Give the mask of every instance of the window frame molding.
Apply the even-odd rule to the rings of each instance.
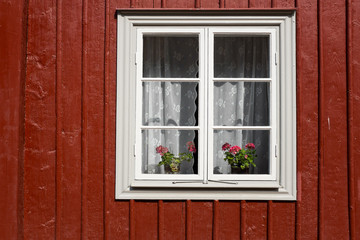
[[[249,10],[205,11],[123,10],[117,12],[117,88],[116,111],[116,172],[115,199],[162,199],[183,200],[187,199],[202,200],[296,200],[296,76],[295,11],[287,10],[247,11]],[[201,181],[190,181],[185,185],[167,181],[163,184],[158,185],[151,181],[135,181],[135,163],[134,159],[136,151],[134,146],[135,138],[135,100],[136,81],[130,79],[136,79],[136,64],[138,56],[134,54],[137,43],[131,40],[136,38],[137,28],[153,26],[156,28],[164,26],[195,26],[225,27],[240,26],[275,26],[279,28],[278,41],[285,44],[279,44],[279,51],[275,60],[279,66],[277,72],[278,86],[277,105],[282,110],[278,117],[279,125],[277,134],[280,138],[280,144],[278,152],[277,177],[276,181],[239,181],[236,187],[231,184],[214,181],[209,184],[205,184]]]

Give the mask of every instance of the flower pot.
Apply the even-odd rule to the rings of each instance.
[[[177,163],[173,162],[169,165],[164,165],[165,173],[166,174],[179,174],[180,170],[180,163]]]
[[[231,174],[249,174],[249,168],[242,169],[239,167],[231,167]]]

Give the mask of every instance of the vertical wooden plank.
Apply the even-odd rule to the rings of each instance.
[[[295,0],[272,0],[272,8],[294,8],[295,6]]]
[[[190,8],[199,7],[201,6],[201,2],[199,6],[196,6],[195,4],[195,0],[166,0],[166,7],[171,8]],[[202,1],[201,0],[197,0],[200,1]],[[203,1],[205,0],[202,0]]]
[[[220,6],[220,2],[225,1],[223,0],[200,0],[200,6],[198,7],[205,8],[219,8]]]
[[[25,141],[24,164],[24,239],[53,239],[55,235],[55,181],[56,125],[55,98],[55,81],[56,75],[55,71],[56,63],[56,3],[53,1],[46,1],[42,2],[29,2],[28,33],[26,85],[25,98]]]
[[[346,10],[345,1],[319,1],[320,15],[320,102],[320,179],[320,239],[338,238],[339,239],[349,236],[348,191],[347,156],[347,112],[346,65]]]
[[[159,226],[161,223],[159,234],[159,239],[170,239],[177,240],[186,239],[185,233],[186,233],[185,229],[186,223],[185,221],[186,217],[186,209],[185,202],[171,201],[164,201],[162,210],[159,209],[159,214]],[[160,209],[161,200],[159,203],[159,207]],[[162,224],[161,222],[162,219]]]
[[[154,6],[154,0],[130,0],[131,6],[131,8],[153,8]]]
[[[252,8],[271,8],[271,0],[249,0],[249,7]]]
[[[191,216],[192,214],[191,229],[191,238],[194,239],[201,239],[205,240],[208,239],[212,239],[213,216],[213,202],[207,201],[192,201],[191,206],[191,211],[192,209]]]
[[[218,240],[219,238],[219,220],[220,217],[218,216],[220,215],[219,210],[219,206],[220,204],[218,200],[215,200],[213,204],[213,234],[212,236],[213,240]]]
[[[158,239],[158,205],[157,201],[136,201],[135,204],[134,214],[135,222],[135,227],[131,229],[136,233],[131,233],[131,236],[135,235],[135,239],[143,240]]]
[[[104,181],[103,177],[104,151],[104,64],[105,9],[105,0],[100,1],[94,0],[85,0],[83,3],[83,88],[82,123],[83,121],[82,130],[82,169],[82,238],[102,239],[104,236],[104,226],[103,222],[104,214],[104,191],[103,187]]]
[[[347,5],[348,20],[347,18],[348,36],[347,42],[348,50],[348,119],[349,163],[349,187],[350,195],[349,193],[350,201],[349,200],[350,207],[350,233],[351,239],[358,239],[360,236],[360,163],[360,99],[360,83],[359,79],[360,73],[360,29],[357,23],[360,22],[360,1],[349,0]]]
[[[223,202],[219,202],[218,207],[218,222],[217,220],[218,225],[213,227],[215,227],[218,229],[218,238],[216,239],[240,239],[240,215],[241,217],[240,210],[240,203],[238,202],[231,202],[225,201]]]
[[[56,86],[57,98],[57,146],[56,157],[57,161],[56,166],[57,186],[56,229],[56,237],[60,239],[80,239],[81,235],[81,90],[82,76],[81,72],[82,48],[82,1],[67,0],[58,2],[57,13],[57,82]]]
[[[186,238],[187,240],[191,240],[192,238],[192,207],[192,202],[191,200],[187,200],[186,203]]]
[[[318,15],[317,2],[310,0],[297,0],[297,81],[297,143],[298,149],[297,153],[298,195],[296,206],[296,235],[297,239],[317,239],[318,233],[318,152],[319,147],[318,128],[318,92],[319,90],[318,83]],[[313,154],[309,154],[309,149],[313,149]]]
[[[130,0],[106,0],[106,27],[105,50],[105,130],[105,164],[104,162],[105,173],[104,177],[105,183],[105,239],[128,239],[130,230],[129,205],[129,201],[114,201],[115,197],[115,172],[116,146],[115,147],[116,120],[116,51],[113,50],[116,49],[117,31],[117,20],[114,16],[116,8],[130,8]]]
[[[23,126],[24,122],[24,94],[26,63],[26,45],[27,3],[21,0],[13,2],[0,1],[0,7],[1,11],[0,18],[0,80],[0,100],[1,104],[0,125],[0,190],[1,194],[0,201],[0,232],[3,239],[19,239],[23,238],[22,222],[23,212],[23,172],[24,130]]]
[[[269,201],[268,208],[268,240],[286,239],[288,240],[295,239],[295,203],[291,202],[292,203],[286,202],[277,202]]]
[[[246,239],[246,217],[247,216],[246,209],[246,201],[244,200],[243,199],[240,203],[240,239],[242,240]]]
[[[249,239],[267,239],[267,202],[242,202],[241,214],[245,214],[245,217],[243,218],[241,223],[242,227],[242,231],[241,238],[242,240]]]
[[[250,2],[247,0],[224,0],[225,2],[225,8],[247,8],[249,7],[248,3]]]

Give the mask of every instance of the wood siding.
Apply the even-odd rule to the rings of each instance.
[[[0,100],[1,104],[0,135],[0,239],[226,239],[360,239],[360,23],[360,2],[356,0],[185,0],[74,0],[52,1],[0,0],[0,12]],[[297,147],[298,200],[294,202],[256,201],[115,201],[115,118],[116,84],[116,24],[115,11],[119,8],[201,8],[244,9],[297,8]]]

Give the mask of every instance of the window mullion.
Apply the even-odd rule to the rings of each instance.
[[[204,135],[203,142],[204,149],[203,154],[203,183],[206,184],[208,183],[208,179],[209,157],[209,137],[208,133],[209,105],[208,107],[209,99],[208,95],[209,77],[209,32],[208,28],[204,28],[204,35],[202,47],[203,53],[202,52],[203,60],[203,74],[202,78],[203,92],[203,102],[204,103],[199,106],[202,107],[204,113],[203,118],[203,137]]]

